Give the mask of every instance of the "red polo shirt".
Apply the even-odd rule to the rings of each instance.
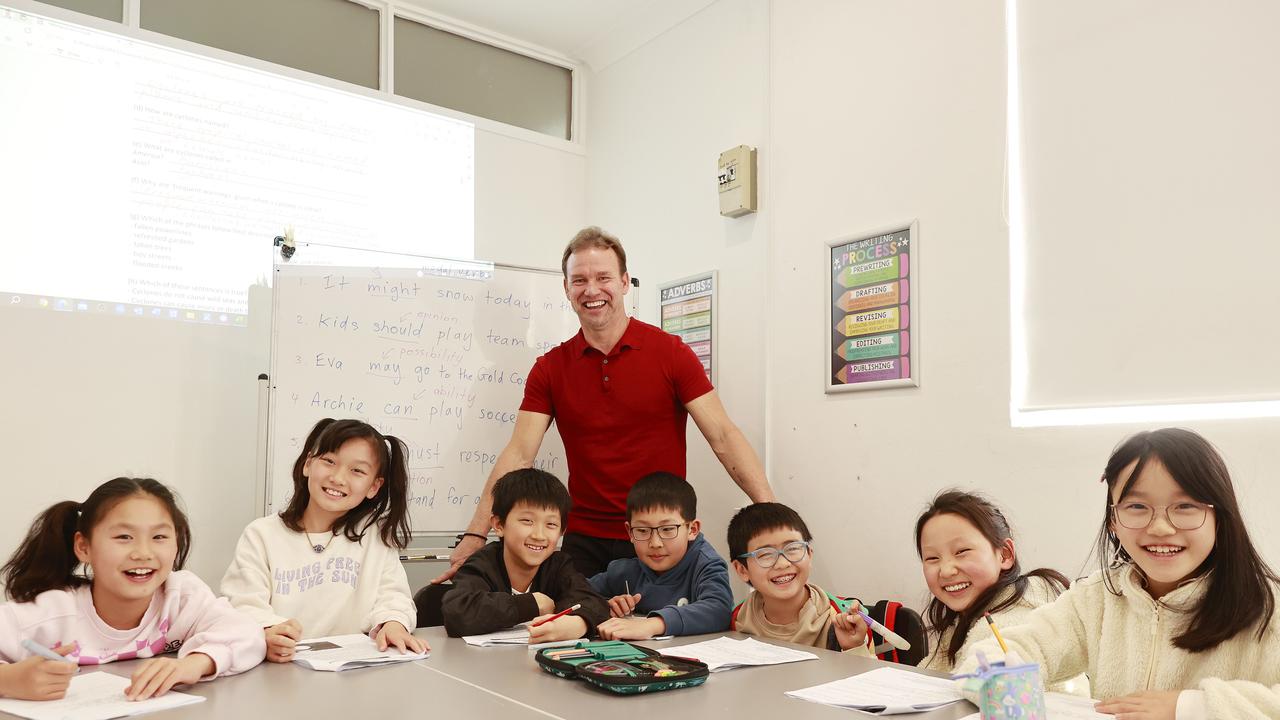
[[[552,416],[564,443],[569,471],[568,486],[573,502],[566,530],[600,538],[625,539],[626,497],[633,483],[648,474],[662,470],[684,477],[686,470],[686,423],[688,415],[684,405],[714,389],[696,356],[682,339],[632,317],[623,335],[607,356],[587,344],[582,332],[538,358],[528,377],[521,409]]]

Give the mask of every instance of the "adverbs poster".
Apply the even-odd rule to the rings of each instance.
[[[714,384],[716,380],[714,370],[716,272],[713,271],[659,286],[659,305],[662,329],[681,337],[699,359],[709,380]]]

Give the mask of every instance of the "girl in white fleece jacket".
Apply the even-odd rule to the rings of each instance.
[[[1025,624],[1002,631],[1011,652],[1040,665],[1049,683],[1086,671],[1095,697],[1103,698],[1097,709],[1119,719],[1192,720],[1202,718],[1280,718],[1280,626],[1275,599],[1278,578],[1257,553],[1246,530],[1225,463],[1213,447],[1199,435],[1182,429],[1165,429],[1133,435],[1114,452],[1102,477],[1108,488],[1106,509],[1097,546],[1103,570],[1076,584],[1054,603],[1033,611]],[[995,658],[1001,652],[995,641],[983,641],[959,669],[973,670],[978,649]]]
[[[367,632],[383,650],[390,646],[422,653],[428,645],[411,634],[416,625],[416,611],[398,552],[411,540],[408,513],[408,474],[403,443],[358,420],[325,419],[315,424],[293,468],[294,492],[287,508],[278,515],[258,519],[245,528],[221,585],[221,592],[264,629],[268,661],[287,662],[293,660],[298,639]]]
[[[40,516],[2,571],[6,594],[14,601],[0,605],[0,696],[30,700],[55,700],[64,696],[77,665],[96,665],[115,661],[146,659],[134,672],[125,696],[134,701],[163,694],[176,684],[188,684],[250,669],[262,661],[265,648],[261,630],[219,598],[194,574],[180,570],[190,549],[189,524],[170,491],[156,480],[121,477],[100,485],[83,504],[67,500],[53,505]],[[67,661],[46,659],[20,644],[27,639],[52,650]],[[77,572],[81,563],[91,571],[88,575]]]
[[[925,580],[933,597],[924,612],[933,642],[930,654],[920,663],[920,667],[949,672],[973,643],[993,635],[983,618],[984,613],[990,613],[1002,628],[1020,624],[1033,609],[1056,599],[1069,584],[1068,579],[1057,571],[1042,568],[1023,574],[1017,556],[1010,526],[1004,515],[995,504],[978,494],[953,489],[940,492],[916,521],[915,538]]]

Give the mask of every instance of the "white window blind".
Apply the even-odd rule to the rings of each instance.
[[[1280,60],[1280,4],[1267,0],[1230,0],[1208,3],[1197,0],[1037,0],[1016,2],[1011,77],[1019,79],[1011,94],[1015,168],[1010,171],[1013,241],[1014,298],[1014,410],[1182,403],[1254,401],[1280,398]]]

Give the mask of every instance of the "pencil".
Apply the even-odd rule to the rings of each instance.
[[[984,613],[984,616],[1003,651],[1007,657],[1009,653],[1009,650],[998,629],[993,619],[991,618],[990,613]]]
[[[543,620],[531,624],[530,627],[537,627],[541,625],[555,620],[581,608],[581,604],[578,603]]]

